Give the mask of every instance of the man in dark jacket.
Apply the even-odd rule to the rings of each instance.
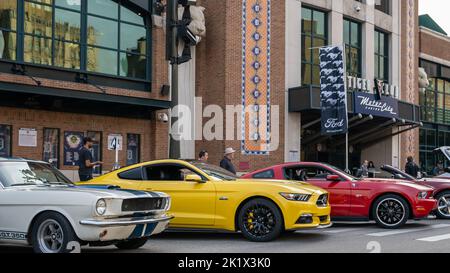
[[[224,157],[220,163],[220,167],[227,170],[232,173],[235,174],[237,173],[235,168],[232,162],[232,160],[234,157],[235,150],[232,148],[227,148],[224,153]]]
[[[419,173],[419,169],[418,165],[414,162],[414,160],[412,156],[410,156],[407,158],[407,162],[405,168],[405,172],[410,175],[414,177],[415,178],[417,178]]]

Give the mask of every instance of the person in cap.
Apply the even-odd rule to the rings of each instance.
[[[235,167],[232,162],[233,158],[234,160],[234,155],[236,151],[232,148],[226,148],[224,153],[224,157],[221,161],[220,163],[220,167],[227,170],[232,173],[235,174],[237,173]]]
[[[79,168],[79,177],[81,182],[90,181],[93,177],[93,169],[94,167],[99,165],[103,165],[103,162],[99,161],[95,162],[93,162],[93,157],[90,149],[92,148],[94,143],[93,139],[89,137],[85,137],[83,140],[83,147],[80,149],[79,154],[79,158],[78,162]]]

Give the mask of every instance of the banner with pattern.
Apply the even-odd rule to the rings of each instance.
[[[320,72],[321,94],[321,111],[322,135],[333,135],[346,134],[348,130],[347,101],[347,94],[345,84],[345,65],[343,51],[343,46],[321,47],[319,52],[320,60]]]

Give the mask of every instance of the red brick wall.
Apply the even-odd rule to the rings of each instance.
[[[107,150],[107,140],[108,134],[122,134],[126,146],[126,133],[141,134],[141,160],[145,161],[163,158],[167,157],[167,142],[168,126],[160,122],[152,120],[141,120],[101,116],[94,116],[82,114],[63,113],[37,110],[4,107],[0,107],[0,124],[12,125],[12,154],[16,157],[21,157],[38,160],[42,160],[43,154],[43,128],[55,128],[60,129],[60,168],[66,170],[77,170],[77,167],[63,166],[64,154],[64,131],[77,131],[86,133],[88,131],[100,131],[103,135],[103,145],[102,149],[103,159],[106,164],[104,168],[105,171],[111,169],[115,159],[115,152]],[[38,133],[37,147],[18,147],[18,134],[20,128],[36,128]],[[124,151],[120,152],[120,163],[123,167],[126,161],[125,146]]]
[[[219,104],[224,110],[226,105],[242,105],[242,86],[241,88],[242,77],[241,73],[242,69],[242,1],[238,0],[217,1],[213,0],[202,0],[200,4],[206,8],[207,36],[197,50],[197,96],[203,97],[204,106],[210,104]],[[250,162],[250,171],[284,161],[284,145],[285,75],[285,0],[279,1],[272,1],[271,50],[271,105],[280,105],[280,123],[279,127],[280,137],[280,145],[276,151],[267,156],[246,156],[241,154],[241,141],[215,141],[209,142],[197,141],[196,147],[197,152],[201,149],[208,149],[211,164],[217,164],[223,156],[224,147],[233,147],[238,152],[234,161],[237,168],[240,162]]]
[[[419,33],[420,45],[420,52],[431,56],[446,60],[450,60],[450,38],[440,38],[421,30]]]

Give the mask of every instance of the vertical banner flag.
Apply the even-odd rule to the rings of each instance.
[[[320,72],[321,94],[321,105],[322,135],[331,135],[346,134],[348,130],[347,103],[347,94],[345,84],[345,65],[343,51],[343,46],[332,46],[320,48]]]

